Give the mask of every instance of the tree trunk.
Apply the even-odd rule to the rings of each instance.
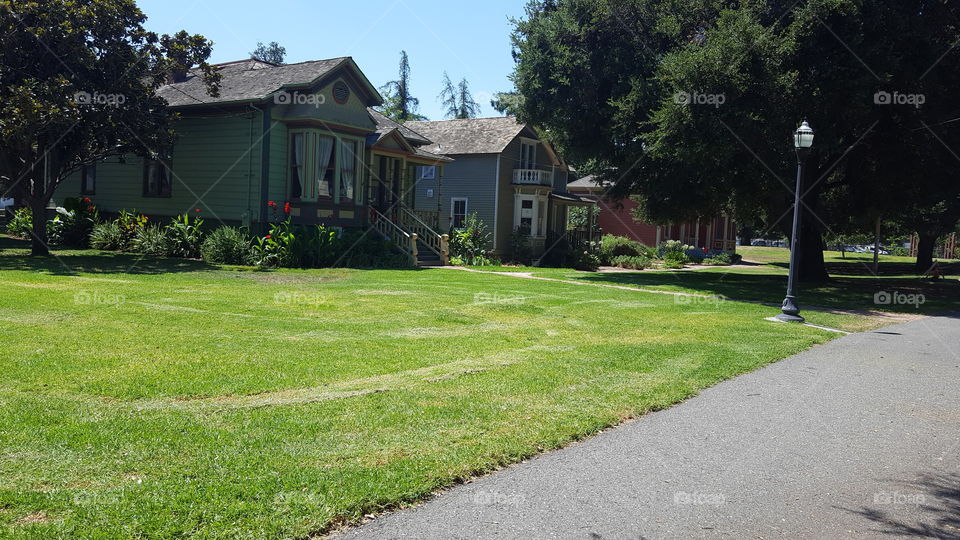
[[[917,249],[917,255],[915,267],[915,272],[919,274],[924,274],[931,270],[933,263],[933,254],[936,243],[937,235],[925,231],[918,232],[919,239]]]
[[[823,253],[824,247],[821,233],[815,225],[809,224],[801,224],[801,232],[798,244],[798,265],[797,278],[799,282],[821,282],[829,280],[829,276],[825,268]]]
[[[49,252],[47,234],[47,222],[46,201],[33,200],[30,204],[32,215],[31,254],[35,256],[48,256]]]

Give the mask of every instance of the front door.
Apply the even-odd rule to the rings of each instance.
[[[389,206],[388,199],[388,190],[387,186],[388,172],[388,157],[379,157],[377,180],[376,209],[382,213],[386,212]]]

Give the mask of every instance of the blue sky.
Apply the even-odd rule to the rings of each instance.
[[[224,0],[138,0],[138,4],[148,18],[147,29],[162,33],[171,33],[181,29],[201,34],[214,41],[213,63],[247,58],[258,42],[279,41],[287,50],[287,63],[351,55],[376,87],[397,77],[400,49],[406,50],[411,62],[413,95],[421,100],[420,111],[433,120],[444,118],[437,97],[441,89],[442,72],[446,69],[454,83],[466,76],[475,99],[483,106],[481,116],[493,116],[497,114],[489,105],[490,94],[513,88],[508,78],[513,66],[510,50],[508,17],[521,17],[526,0],[489,0],[482,2],[423,0],[369,0],[365,1],[301,0],[274,0],[252,3]]]

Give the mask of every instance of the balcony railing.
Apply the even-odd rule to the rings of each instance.
[[[515,169],[513,172],[513,184],[552,185],[552,172],[548,170],[532,169]]]

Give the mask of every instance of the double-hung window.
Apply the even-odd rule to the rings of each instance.
[[[96,165],[84,165],[81,170],[81,195],[95,195],[96,179]]]
[[[464,227],[467,214],[468,204],[468,198],[453,198],[451,201],[451,229],[458,229]]]
[[[172,162],[169,151],[161,151],[161,152],[145,158],[144,160],[143,193],[143,197],[171,197],[172,193]]]

